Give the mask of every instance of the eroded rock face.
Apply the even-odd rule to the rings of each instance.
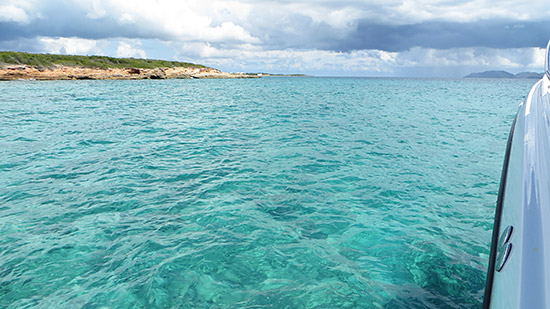
[[[0,80],[36,79],[37,80],[68,80],[73,79],[78,80],[89,79],[93,80],[98,79],[125,79],[129,80],[138,79],[173,79],[177,78],[181,79],[196,78],[245,78],[258,77],[255,75],[225,73],[216,69],[208,68],[194,68],[184,67],[162,68],[149,69],[129,68],[125,68],[121,69],[115,68],[104,69],[77,67],[57,66],[51,69],[40,68],[28,66],[10,66],[0,67]]]
[[[141,74],[141,69],[137,68],[127,68],[128,75],[129,74]]]
[[[162,68],[156,68],[152,70],[151,70],[145,74],[144,78],[151,79],[166,79],[167,77],[166,73],[165,72]]]

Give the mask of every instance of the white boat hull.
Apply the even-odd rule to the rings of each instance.
[[[550,92],[550,83],[547,60],[547,74],[534,85],[524,102],[520,106],[510,136],[501,183],[497,207],[484,304],[484,308],[550,308]]]

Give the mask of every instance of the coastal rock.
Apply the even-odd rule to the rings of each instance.
[[[141,70],[138,68],[127,68],[127,73],[130,74],[141,74]]]
[[[166,73],[162,68],[156,68],[144,74],[144,78],[149,79],[165,79],[167,78]]]
[[[135,68],[111,68],[105,69],[69,66],[57,66],[50,68],[17,65],[0,67],[0,80],[14,80],[23,79],[46,80],[94,80],[117,79],[129,80],[146,79],[166,79],[213,78],[250,78],[259,77],[256,75],[227,73],[211,68],[180,67],[145,69]]]

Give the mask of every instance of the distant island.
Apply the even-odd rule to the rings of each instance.
[[[46,80],[84,80],[117,79],[129,80],[144,79],[176,79],[199,78],[257,78],[262,76],[257,74],[233,73],[226,73],[219,70],[201,65],[183,62],[128,58],[118,58],[102,56],[82,56],[70,55],[36,54],[17,52],[0,52],[0,80],[17,80],[21,79]]]
[[[488,71],[468,74],[465,78],[500,78],[521,79],[539,79],[543,77],[544,73],[525,72],[514,74],[505,71],[499,70],[501,71]]]

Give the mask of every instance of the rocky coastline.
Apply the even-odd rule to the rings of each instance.
[[[151,69],[133,68],[109,68],[108,69],[56,65],[50,68],[45,68],[26,65],[7,65],[0,68],[0,80],[4,81],[15,80],[129,80],[152,79],[201,79],[205,78],[214,79],[241,78],[257,78],[262,76],[255,74],[233,73],[228,73],[212,68],[174,67],[160,67]]]

